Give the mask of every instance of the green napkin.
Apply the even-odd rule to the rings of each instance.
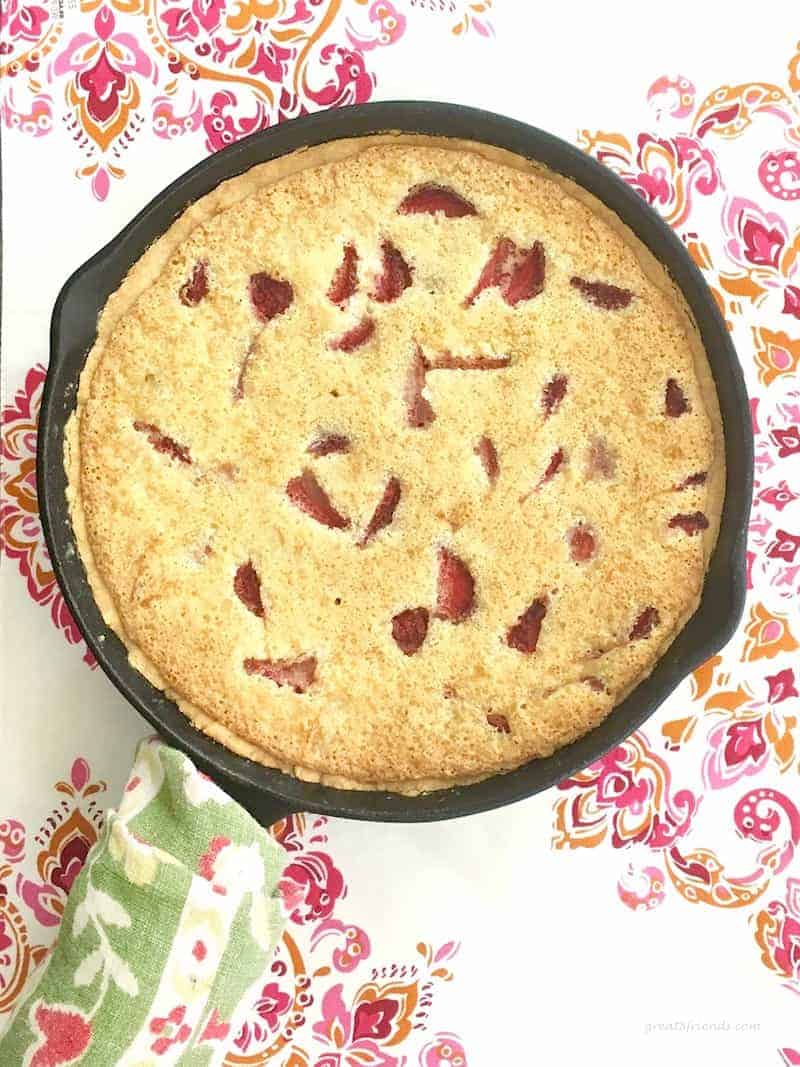
[[[141,743],[118,811],[109,810],[103,833],[71,889],[57,942],[33,978],[0,1045],[0,1064],[52,1067],[77,1063],[90,1067],[220,1064],[238,1027],[237,1009],[244,1011],[257,990],[283,927],[277,885],[286,855],[250,815],[193,766],[188,758],[153,738]]]

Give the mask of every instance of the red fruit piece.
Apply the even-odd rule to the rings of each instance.
[[[671,378],[667,380],[665,390],[665,412],[668,417],[678,417],[690,410],[690,405],[681,387],[675,378]]]
[[[347,353],[351,353],[364,344],[371,338],[375,330],[375,321],[366,315],[354,326],[339,337],[329,342],[329,349]]]
[[[410,427],[423,428],[429,425],[436,417],[431,404],[423,395],[426,382],[427,363],[421,348],[417,344],[405,385],[404,396],[407,413],[407,423]]]
[[[629,635],[629,640],[637,640],[649,637],[654,627],[658,625],[660,621],[659,613],[655,607],[647,606],[640,614],[635,621]]]
[[[547,602],[545,598],[536,598],[508,631],[506,639],[509,646],[525,654],[531,654],[536,651],[542,623],[547,612]]]
[[[596,539],[591,527],[578,522],[569,532],[568,541],[572,560],[579,563],[589,561],[596,553]]]
[[[503,299],[514,308],[519,302],[533,298],[541,292],[544,286],[545,266],[544,249],[540,242],[534,242],[530,249],[520,249],[511,238],[504,237],[499,240],[483,268],[476,285],[464,301],[464,306],[470,307],[482,292],[489,288],[499,288]]]
[[[508,734],[511,732],[509,723],[505,715],[495,713],[490,713],[486,715],[486,722],[498,732]]]
[[[537,241],[528,250],[519,250],[508,281],[503,284],[501,288],[502,295],[509,306],[514,307],[520,302],[529,300],[541,293],[544,287],[545,267],[545,256],[542,244]]]
[[[680,483],[677,484],[673,487],[675,491],[680,491],[688,488],[702,485],[706,483],[707,477],[707,472],[697,472],[690,475]]]
[[[412,609],[407,609],[399,613],[392,618],[392,636],[397,645],[406,656],[410,656],[417,652],[424,642],[427,634],[429,619],[429,614],[427,609],[423,607]]]
[[[190,277],[181,287],[179,291],[179,297],[183,305],[190,307],[197,306],[208,293],[207,262],[200,261],[195,264]]]
[[[606,692],[606,687],[602,680],[595,676],[588,676],[583,679],[583,682],[589,686],[589,688],[598,693]]]
[[[292,503],[310,517],[321,524],[333,529],[347,529],[350,525],[350,520],[344,517],[333,507],[327,494],[317,480],[313,472],[309,470],[304,470],[301,475],[291,479],[287,484],[286,493]]]
[[[520,497],[520,503],[524,503],[532,493],[537,492],[541,487],[552,479],[561,467],[565,460],[565,454],[563,448],[558,448],[552,455],[545,470],[538,483],[530,490]]]
[[[331,302],[340,306],[346,303],[355,292],[357,288],[358,253],[353,243],[349,243],[344,246],[342,262],[337,268],[328,290],[327,295]]]
[[[506,368],[511,364],[510,356],[488,357],[456,357],[446,352],[432,360],[425,360],[426,370],[493,370]]]
[[[398,479],[393,476],[388,479],[381,499],[367,525],[361,539],[358,543],[359,547],[363,547],[382,529],[390,524],[401,496],[401,487]]]
[[[413,268],[407,263],[402,254],[389,240],[383,240],[382,245],[382,273],[375,281],[374,288],[370,295],[376,302],[387,303],[398,299],[404,290],[412,284],[412,278]]]
[[[350,439],[346,436],[334,433],[322,433],[310,443],[307,449],[308,453],[316,457],[322,457],[336,453],[346,453],[350,451]]]
[[[588,301],[598,307],[607,310],[617,310],[625,308],[629,305],[633,297],[633,292],[610,284],[597,281],[589,281],[574,275],[571,279],[571,285],[579,290]]]
[[[493,443],[489,437],[483,435],[474,448],[474,453],[479,459],[490,484],[494,484],[497,479],[499,472],[499,463],[497,451]]]
[[[604,438],[596,436],[591,439],[587,459],[586,477],[591,480],[608,479],[612,478],[616,470],[616,459],[613,453],[609,448]]]
[[[234,592],[247,609],[260,618],[264,618],[264,609],[261,594],[261,580],[250,560],[238,567],[234,577]]]
[[[188,447],[179,444],[172,438],[166,435],[155,425],[136,420],[133,424],[135,431],[147,434],[148,441],[157,452],[163,453],[188,465],[192,463]]]
[[[316,656],[301,656],[294,660],[274,660],[249,658],[244,660],[243,664],[245,672],[249,675],[259,675],[269,679],[279,686],[288,686],[292,688],[299,694],[305,693],[314,681],[317,663]]]
[[[265,323],[285,312],[293,301],[293,289],[290,283],[271,276],[263,271],[250,276],[249,285],[249,294],[254,309],[259,319]]]
[[[427,183],[412,188],[400,204],[397,211],[401,214],[429,214],[442,213],[448,218],[452,218],[476,215],[477,211],[472,203],[448,187],[432,183]]]
[[[441,546],[438,551],[438,560],[439,564],[437,590],[436,618],[456,623],[461,622],[469,616],[474,609],[474,580],[466,564],[456,554]]]
[[[567,377],[562,374],[558,374],[551,379],[545,386],[542,393],[541,403],[545,418],[549,417],[560,405],[566,394],[567,390]]]
[[[670,529],[680,529],[689,536],[693,536],[700,531],[708,528],[709,522],[706,516],[700,511],[687,514],[676,514],[669,520],[668,525]]]

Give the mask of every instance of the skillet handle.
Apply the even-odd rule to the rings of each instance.
[[[285,800],[263,791],[245,785],[235,784],[228,781],[219,781],[220,787],[251,814],[254,819],[266,828],[283,819],[298,812]]]

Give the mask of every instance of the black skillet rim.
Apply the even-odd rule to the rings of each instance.
[[[88,645],[114,685],[151,725],[246,805],[263,822],[293,811],[309,811],[334,816],[393,822],[435,821],[490,810],[525,798],[554,785],[595,760],[630,735],[656,710],[680,681],[730,639],[741,617],[745,596],[745,546],[753,476],[753,441],[747,392],[737,355],[711,292],[677,236],[639,196],[608,169],[560,138],[516,120],[479,109],[439,102],[391,101],[336,109],[305,116],[253,134],[197,164],[155,197],[123,230],[70,276],[56,300],[51,323],[51,358],[41,407],[37,462],[37,483],[43,530],[59,587]],[[463,138],[503,148],[537,161],[576,181],[618,214],[667,269],[688,302],[703,338],[717,387],[725,431],[727,473],[726,496],[718,542],[711,561],[700,607],[652,672],[595,730],[548,758],[532,761],[510,773],[416,797],[378,791],[340,790],[305,781],[242,758],[200,733],[178,709],[128,664],[124,647],[102,621],[77,552],[65,498],[66,478],[62,459],[64,426],[74,407],[78,375],[95,335],[97,314],[132,264],[187,206],[226,180],[256,164],[308,146],[389,131]]]

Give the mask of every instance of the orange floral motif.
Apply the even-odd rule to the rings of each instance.
[[[760,381],[766,386],[782,375],[797,374],[800,363],[800,338],[792,339],[784,332],[773,331],[764,326],[752,327],[753,338],[755,343],[754,356]]]
[[[792,878],[787,881],[785,900],[774,900],[752,918],[755,929],[755,940],[761,951],[761,960],[769,970],[784,980],[787,987],[796,993],[800,993],[800,879]]]
[[[761,112],[778,116],[788,124],[797,123],[800,118],[794,103],[780,87],[771,83],[754,82],[730,86],[721,86],[708,95],[698,109],[693,126],[694,133],[701,138],[710,133],[723,138],[732,139],[741,135],[752,123],[755,116]]]
[[[28,593],[36,603],[49,607],[52,621],[63,633],[69,643],[83,645],[82,637],[59,591],[41,530],[36,491],[36,432],[45,372],[43,367],[37,364],[28,371],[23,385],[14,398],[2,411],[2,455],[0,511],[0,551],[14,561],[26,582]],[[93,666],[96,661],[84,645],[84,661]]]
[[[789,628],[788,616],[770,612],[764,604],[758,602],[750,606],[749,617],[745,629],[745,642],[742,654],[742,661],[752,662],[765,658],[773,658],[781,652],[795,652],[800,646]]]

